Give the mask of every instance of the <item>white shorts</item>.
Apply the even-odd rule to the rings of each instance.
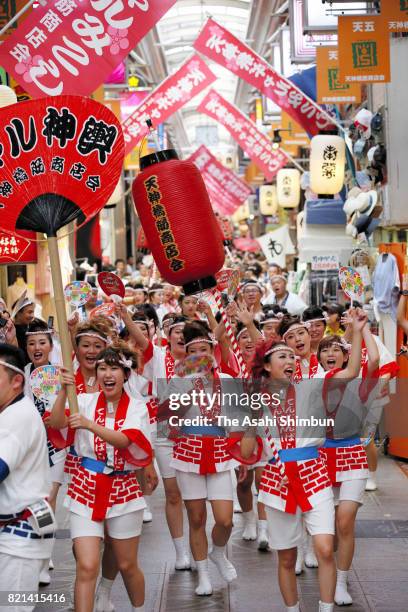
[[[335,505],[338,505],[340,501],[351,501],[359,503],[361,505],[363,504],[363,500],[367,479],[352,479],[343,481],[339,487],[333,487],[334,501]]]
[[[183,500],[187,500],[208,499],[209,501],[216,500],[233,500],[232,470],[211,474],[203,475],[190,472],[184,472],[176,470],[177,481],[181,494]]]
[[[140,536],[142,530],[143,520],[143,510],[138,510],[119,516],[105,519],[104,521],[93,521],[90,517],[86,517],[70,512],[70,530],[72,539],[80,537],[92,536],[104,538],[105,526],[108,535],[112,538],[121,540]]]
[[[56,483],[63,484],[65,480],[64,470],[65,460],[65,459],[61,461],[59,461],[52,466],[50,467],[51,481],[52,483]]]
[[[40,572],[43,564],[43,559],[28,559],[11,555],[0,553],[0,592],[3,592],[3,596],[10,591],[30,591],[36,593],[38,592],[38,588]],[[34,605],[21,605],[17,605],[0,606],[0,612],[31,612],[36,606]]]
[[[175,468],[171,467],[170,463],[173,457],[173,442],[172,444],[160,442],[162,443],[156,443],[154,447],[155,455],[160,474],[163,479],[168,478],[176,478],[176,472]]]
[[[323,501],[309,511],[303,513],[298,506],[296,514],[286,513],[277,509],[265,506],[267,516],[269,539],[271,549],[284,550],[299,546],[302,542],[302,518],[310,536],[324,534],[334,535],[335,531],[335,515],[333,499],[331,498]]]

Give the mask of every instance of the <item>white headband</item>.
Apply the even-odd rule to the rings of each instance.
[[[154,293],[160,291],[164,290],[162,289],[164,288],[156,288],[152,289],[148,289],[148,293]]]
[[[193,344],[203,343],[207,343],[211,345],[214,345],[218,343],[215,340],[206,338],[207,337],[199,337],[192,340],[185,344],[185,347],[187,347]]]
[[[293,323],[289,328],[282,336],[283,341],[284,340],[288,333],[302,328],[307,330],[307,326],[303,323]]]
[[[260,321],[260,324],[261,326],[269,322],[276,322],[280,323],[284,316],[285,315],[281,312],[280,312],[278,313],[277,313],[272,316],[266,318]]]
[[[172,323],[168,328],[169,331],[175,327],[180,326],[183,328],[184,328],[185,324],[185,322],[175,322],[177,323]],[[164,324],[166,322],[165,320]],[[164,325],[163,323],[162,326]]]
[[[92,332],[84,332],[77,334],[75,337],[75,339],[86,336],[93,337],[98,339],[107,344],[109,344],[109,340],[106,338],[105,338],[99,334]]]
[[[292,348],[285,346],[280,345],[278,346],[272,347],[271,349],[266,352],[264,356],[266,357],[275,352],[280,351],[291,352],[289,353],[294,354],[294,350]]]
[[[28,331],[24,334],[27,336],[33,335],[48,334],[53,334],[53,330],[49,329],[43,329],[45,330],[32,331]]]
[[[349,351],[351,348],[351,344],[350,344],[345,341],[337,341],[330,343],[330,345],[326,348],[328,348],[331,346],[337,346],[347,351]]]
[[[260,285],[258,283],[254,282],[248,282],[244,284],[243,284],[241,288],[241,291],[244,292],[244,290],[248,287],[256,287],[262,295],[262,289]]]
[[[270,281],[273,282],[274,279],[281,279],[287,282],[287,280],[288,280],[286,276],[282,274],[275,274],[271,277]]]
[[[17,367],[10,364],[5,361],[1,360],[0,361],[0,365],[1,365],[14,371],[19,374],[23,375],[25,378],[25,372]]]
[[[132,359],[126,359],[123,354],[119,354],[120,359],[119,359],[118,363],[124,367],[124,368],[131,369],[133,364],[133,363]],[[106,363],[106,359],[101,359],[96,362],[97,364]]]
[[[309,328],[311,323],[318,322],[322,321],[323,322],[327,323],[327,318],[325,317],[320,317],[322,318],[318,318],[310,319],[306,321],[304,321],[304,326],[305,324],[306,328]]]
[[[17,314],[19,312],[26,307],[30,305],[34,305],[35,304],[34,300],[33,300],[27,298],[18,306],[17,304],[16,306],[13,314],[14,318]]]
[[[246,327],[243,327],[236,335],[236,337],[237,341],[238,339],[242,333],[245,333],[243,332],[248,331]]]

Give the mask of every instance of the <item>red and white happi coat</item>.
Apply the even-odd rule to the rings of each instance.
[[[323,459],[319,456],[313,459],[285,462],[284,465],[288,483],[283,485],[279,469],[275,463],[267,463],[263,471],[259,491],[258,501],[270,507],[292,514],[296,513],[298,507],[304,512],[308,511],[323,501],[333,497],[332,489],[326,466]],[[308,419],[313,415],[317,418],[322,418],[316,399],[316,394],[321,386],[321,382],[317,380],[311,387],[308,381],[302,381],[289,387],[286,400],[275,406],[271,403],[269,415],[276,418],[276,425],[270,427],[270,433],[277,449],[290,449],[321,446],[324,441],[324,427],[302,427],[301,431],[297,431],[296,417],[303,419]],[[287,417],[288,425],[279,425],[279,417]]]
[[[339,446],[318,449],[327,467],[332,486],[340,486],[343,481],[368,478],[368,464],[365,449],[360,440],[364,421],[369,403],[373,401],[376,393],[376,374],[367,386],[363,386],[361,378],[353,380],[336,387],[335,391],[329,392],[330,380],[338,370],[337,369],[326,372],[322,392],[322,400],[327,418],[335,419],[334,427],[328,427],[326,431],[327,440],[336,440],[355,437],[359,442],[350,446]],[[343,410],[347,415],[341,414]]]
[[[129,397],[124,391],[117,407],[115,418],[110,421],[104,394],[100,393],[78,395],[79,413],[101,426],[107,426],[124,434],[130,440],[130,445],[125,449],[117,449],[106,443],[103,439],[86,429],[78,429],[75,433],[74,447],[79,457],[85,457],[103,462],[111,462],[112,470],[126,474],[114,474],[96,473],[80,465],[75,471],[68,489],[64,504],[71,512],[99,521],[116,516],[120,516],[146,507],[135,470],[150,464],[152,460],[152,448],[150,442],[150,426],[145,402]]]
[[[228,438],[224,436],[200,435],[182,435],[176,438],[173,449],[173,458],[170,463],[171,466],[180,471],[206,475],[227,471],[238,467],[239,462],[233,458],[228,446]],[[198,390],[202,389],[211,394],[222,398],[223,390],[223,380],[234,380],[231,376],[214,370],[213,385],[204,388],[200,378],[182,378],[173,376],[174,393],[189,392],[193,385]],[[188,410],[187,417],[192,418],[199,416],[218,416],[222,414],[222,400],[214,406],[211,415],[207,406],[191,406]],[[172,394],[173,387],[169,385],[169,395]]]
[[[68,449],[67,455],[65,460],[64,469],[64,473],[69,483],[72,478],[80,464],[80,458],[74,454]],[[85,379],[79,367],[75,374],[75,382],[76,392],[78,396],[81,394],[86,394],[86,388]],[[71,444],[68,446],[72,446],[72,442]]]

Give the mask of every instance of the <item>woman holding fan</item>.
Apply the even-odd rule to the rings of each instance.
[[[134,610],[144,611],[144,576],[137,563],[137,553],[145,503],[134,470],[152,464],[152,449],[149,438],[149,426],[147,409],[143,401],[128,396],[124,389],[125,383],[136,363],[134,354],[123,346],[111,347],[100,351],[95,362],[96,381],[101,390],[99,393],[83,393],[78,395],[79,413],[67,417],[65,412],[66,400],[66,386],[74,383],[74,376],[63,370],[62,375],[62,387],[49,418],[50,426],[61,429],[68,425],[75,430],[75,449],[81,462],[69,486],[65,502],[70,514],[71,536],[73,540],[77,569],[75,588],[75,611],[80,612],[93,612],[95,587],[100,565],[100,542],[106,530]],[[157,483],[153,468],[145,477],[150,480],[153,488]]]

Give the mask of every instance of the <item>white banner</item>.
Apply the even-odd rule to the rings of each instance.
[[[275,263],[283,268],[286,266],[286,256],[289,255],[295,254],[296,250],[291,240],[289,233],[288,225],[284,225],[279,228],[257,238],[264,254],[267,259],[268,263]]]

